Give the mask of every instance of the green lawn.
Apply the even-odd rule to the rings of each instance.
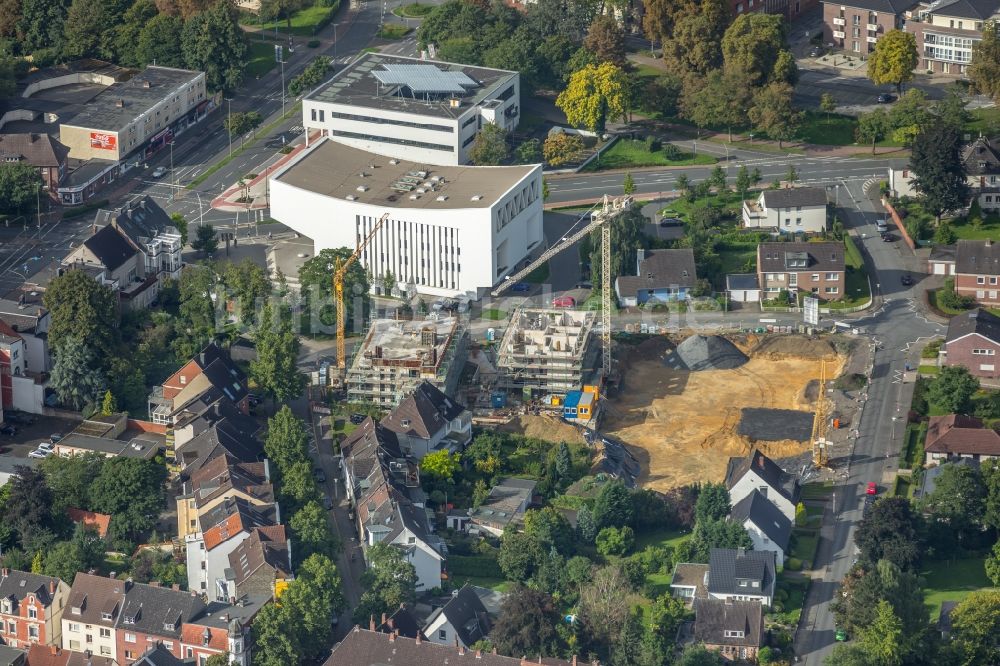
[[[652,152],[648,150],[644,141],[621,139],[585,167],[584,171],[596,171],[608,169],[651,166],[678,166],[715,164],[717,160],[713,157],[706,155],[686,153],[680,153],[679,159],[670,159],[666,153],[662,150]]]
[[[977,227],[971,224],[963,218],[961,221],[956,221],[952,224],[952,228],[959,239],[970,239],[974,240],[995,239],[1000,239],[1000,216],[994,215],[982,217],[982,224]]]
[[[690,202],[683,198],[679,198],[671,202],[668,207],[660,211],[661,214],[686,219],[693,211],[711,206],[723,208],[734,221],[740,210],[742,202],[738,193],[730,191],[714,194]]]
[[[383,25],[382,29],[379,32],[379,37],[386,39],[400,39],[407,35],[411,30],[411,28],[402,24],[388,23]]]
[[[397,9],[396,13],[401,16],[411,18],[420,18],[425,16],[432,12],[435,6],[430,4],[423,4],[418,2],[405,5]]]
[[[844,298],[838,301],[831,301],[822,305],[835,310],[856,307],[868,302],[871,296],[870,288],[866,273],[862,270],[850,270],[846,272],[845,283],[845,293]]]
[[[721,267],[719,272],[722,276],[734,273],[743,273],[745,266],[748,261],[752,262],[756,260],[756,250],[736,250],[724,249],[716,251],[720,257]],[[755,272],[753,269],[748,272]]]
[[[864,265],[863,258],[853,239],[850,235],[845,235],[845,246],[846,250],[845,255],[845,262],[847,266],[857,269],[863,269]]]
[[[798,133],[799,138],[806,143],[824,145],[851,145],[855,143],[855,132],[857,125],[857,119],[853,117],[812,111],[805,111],[803,121]]]
[[[476,586],[492,589],[501,592],[507,592],[512,583],[501,578],[470,576],[462,575],[464,576],[455,576],[452,582],[452,589],[458,589],[466,583]]]
[[[903,467],[912,468],[916,461],[918,450],[921,450],[922,440],[926,434],[926,423],[922,426],[917,424],[908,424],[904,442],[904,456]]]
[[[635,66],[635,72],[637,76],[644,77],[652,77],[654,78],[666,74],[666,70],[650,66],[647,64],[639,64]]]
[[[248,46],[248,59],[246,73],[247,78],[263,76],[278,64],[275,61],[274,43],[270,42],[251,41]]]
[[[824,500],[828,498],[834,490],[834,485],[831,480],[826,482],[821,482],[807,483],[802,485],[801,496],[801,500]]]
[[[922,375],[935,376],[939,374],[940,368],[936,366],[924,365],[918,366],[918,373]]]
[[[940,560],[929,562],[919,574],[925,579],[925,604],[930,610],[931,621],[936,621],[939,614],[942,601],[950,600],[961,601],[971,592],[984,588],[992,588],[991,582],[985,574],[983,557],[953,560]]]
[[[303,8],[291,16],[291,31],[292,35],[304,36],[314,36],[319,29],[328,24],[339,7],[339,1],[330,6],[315,5]],[[277,26],[278,32],[287,34],[289,30],[287,21],[283,19],[266,23],[259,24],[260,29],[274,31]],[[273,61],[273,45],[271,51]]]
[[[791,557],[801,560],[803,567],[807,569],[812,567],[819,541],[818,533],[814,530],[796,530],[795,541],[795,545],[791,553]]]
[[[496,308],[491,308],[483,311],[482,314],[483,319],[495,321],[503,320],[507,318],[508,314],[507,312]]]
[[[672,573],[665,574],[661,573],[655,573],[646,575],[646,583],[650,590],[651,596],[655,598],[665,594],[670,594],[670,584],[672,580]]]
[[[640,551],[648,546],[666,546],[675,547],[692,536],[690,531],[677,531],[665,529],[660,529],[647,532],[640,534],[636,538],[634,551]]]
[[[990,135],[1000,131],[1000,108],[994,107],[980,108],[971,110],[972,120],[967,126],[967,129],[972,132],[982,132],[987,135]]]

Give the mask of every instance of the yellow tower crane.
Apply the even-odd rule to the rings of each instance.
[[[348,269],[360,256],[374,236],[389,217],[388,211],[376,223],[355,250],[350,257],[345,260],[338,258],[336,264],[333,277],[333,285],[336,305],[337,327],[337,345],[336,350],[338,371],[342,377],[346,372],[345,329],[346,310],[344,300],[344,280]]]
[[[829,463],[829,448],[830,442],[826,439],[827,423],[828,416],[827,409],[826,386],[826,366],[825,361],[821,361],[820,375],[812,437],[813,447],[813,462],[816,467],[826,467]]]

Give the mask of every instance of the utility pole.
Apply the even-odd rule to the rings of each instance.
[[[170,201],[173,202],[175,198],[175,194],[177,185],[176,180],[174,169],[173,160],[173,149],[174,141],[172,138],[169,144],[170,156],[171,188]]]
[[[278,63],[280,63],[281,69],[281,88],[282,110],[282,118],[285,114],[285,82],[284,69],[283,46],[279,44],[275,46],[275,58]]]
[[[224,98],[227,103],[227,126],[229,137],[229,157],[232,158],[232,135],[231,112],[231,98]]]

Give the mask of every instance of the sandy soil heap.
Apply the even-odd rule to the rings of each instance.
[[[668,366],[694,371],[734,369],[743,365],[750,359],[725,337],[717,336],[693,335],[684,340],[676,349],[673,355],[666,358]]]

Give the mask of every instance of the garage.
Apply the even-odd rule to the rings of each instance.
[[[726,276],[726,284],[728,297],[730,301],[744,303],[760,301],[760,290],[757,274],[731,274]]]
[[[955,263],[956,245],[938,245],[933,248],[928,259],[929,263],[930,273],[934,275],[955,275]]]

